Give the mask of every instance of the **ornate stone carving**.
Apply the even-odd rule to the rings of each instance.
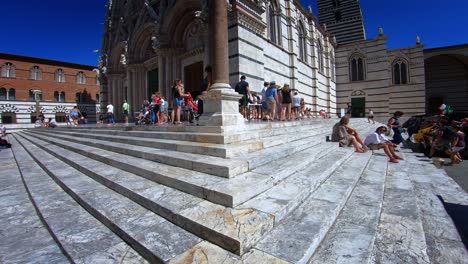
[[[352,96],[365,96],[366,94],[366,92],[362,90],[355,90],[357,91],[353,91],[351,95]]]
[[[258,19],[250,15],[245,13],[244,11],[238,10],[237,15],[237,19],[239,24],[259,34],[264,34],[264,32],[267,26],[261,19]]]
[[[31,105],[27,110],[28,113],[35,113],[36,111],[36,107],[35,105]],[[46,112],[43,106],[41,106],[39,111],[41,112],[39,113],[44,113]]]
[[[52,110],[52,113],[69,113],[69,111],[66,107],[62,105],[57,105],[59,106],[55,106]]]
[[[8,103],[6,104],[4,104],[0,105],[0,113],[18,113],[19,111],[19,109],[14,105],[12,105]]]

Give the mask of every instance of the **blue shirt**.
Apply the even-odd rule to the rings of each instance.
[[[273,96],[276,94],[277,90],[277,89],[272,87],[268,87],[266,91],[266,95],[267,99],[272,99],[276,98]]]

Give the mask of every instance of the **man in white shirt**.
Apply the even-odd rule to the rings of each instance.
[[[387,126],[382,126],[377,128],[375,132],[372,133],[365,138],[364,143],[369,149],[373,150],[384,149],[384,151],[389,158],[390,158],[390,162],[394,163],[398,163],[398,160],[402,160],[404,159],[395,154],[395,145],[387,138],[384,135],[387,130]]]
[[[114,116],[114,107],[110,101],[109,104],[107,106],[107,113],[108,121],[109,125],[111,123],[115,123]]]
[[[266,101],[266,91],[269,86],[269,82],[264,82],[264,86],[261,92],[261,100],[262,108],[261,106],[262,114],[262,119],[266,120],[267,119],[268,109]]]

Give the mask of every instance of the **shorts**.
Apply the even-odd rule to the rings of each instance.
[[[268,110],[272,111],[273,110],[276,108],[276,103],[275,99],[267,99]]]
[[[242,106],[247,106],[248,104],[248,100],[246,95],[243,95],[241,99],[239,100],[239,104]]]
[[[378,150],[380,146],[380,144],[370,144],[366,146],[371,150]]]
[[[129,115],[128,110],[124,110],[123,115],[126,117],[128,117],[128,113]]]
[[[297,106],[293,106],[292,109],[294,111],[299,111],[299,108],[301,107]]]
[[[262,109],[267,110],[268,110],[268,106],[266,102],[267,101],[261,103],[262,105]]]
[[[160,111],[160,106],[158,105],[154,105],[152,109],[154,113],[156,113]]]
[[[174,107],[177,107],[182,106],[183,102],[183,99],[181,98],[174,98]]]
[[[374,117],[375,116],[371,115],[367,117],[370,119],[373,119]]]
[[[465,147],[453,147],[452,150],[452,152],[458,152],[462,151]]]

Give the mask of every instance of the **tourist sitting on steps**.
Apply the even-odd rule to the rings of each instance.
[[[381,126],[376,129],[377,130],[366,137],[364,142],[367,147],[372,150],[384,149],[384,151],[389,158],[390,158],[390,162],[394,163],[398,163],[399,161],[397,160],[403,160],[403,158],[402,158],[395,153],[395,150],[396,144],[393,143],[387,138],[384,135],[387,130],[387,126]]]
[[[349,123],[349,117],[347,116],[343,116],[340,121],[333,126],[332,139],[330,139],[334,142],[339,142],[339,146],[342,147],[349,146],[353,145],[355,149],[356,152],[360,153],[364,153],[366,151],[365,150],[362,145],[358,142],[355,136],[353,135],[348,134],[347,126]]]

